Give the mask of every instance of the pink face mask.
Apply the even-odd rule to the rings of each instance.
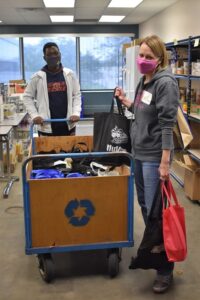
[[[155,71],[156,67],[157,67],[158,61],[154,59],[150,60],[146,60],[145,58],[137,57],[137,64],[138,70],[139,70],[141,74],[147,74],[152,72]]]

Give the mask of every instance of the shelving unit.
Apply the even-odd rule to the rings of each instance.
[[[181,149],[177,149],[177,153],[180,159],[180,153],[187,153],[197,164],[200,169],[200,36],[193,37],[188,37],[188,39],[177,41],[173,43],[167,43],[166,46],[167,50],[170,50],[172,54],[172,66],[174,67],[173,72],[179,83],[180,90],[186,91],[185,95],[185,99],[181,99],[182,105],[186,113],[186,117],[190,125],[193,136],[193,141],[188,145],[187,149]],[[184,186],[184,180],[185,172],[184,168],[179,165],[174,161],[171,168],[171,174],[177,181],[181,186]],[[175,71],[177,70],[186,74],[177,74]],[[187,70],[183,68],[183,65],[187,66]],[[197,200],[200,200],[200,191],[199,195]],[[176,157],[176,150],[175,152],[175,159]],[[195,91],[199,93],[197,95]]]
[[[171,166],[171,175],[183,188],[184,184],[184,178],[185,172],[184,168],[180,167],[176,161],[176,158],[178,161],[179,157],[179,153],[182,151],[182,147],[177,143],[174,155],[174,159]],[[188,55],[188,43],[189,43],[188,39],[187,39],[176,42],[178,41],[173,42],[175,43],[167,43],[166,45],[166,49],[171,52],[170,58],[169,61],[170,65],[175,64],[173,65],[178,64],[179,56],[179,49],[187,49],[187,57]],[[188,90],[189,82],[189,71],[188,74],[178,74],[176,73],[176,69],[172,70],[173,72],[175,77],[178,81],[180,87],[180,83],[181,81],[181,86],[184,86],[185,92],[184,99],[185,97],[185,99],[181,101],[186,103],[186,90]],[[187,110],[185,109],[184,113],[185,113],[187,117]]]

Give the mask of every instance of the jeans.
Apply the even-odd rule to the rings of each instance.
[[[147,223],[147,218],[150,212],[153,200],[156,190],[160,178],[158,170],[160,163],[158,162],[144,162],[139,160],[135,160],[135,180],[137,193],[138,197],[138,201],[141,208],[142,213],[145,224]]]
[[[135,159],[135,181],[138,199],[138,202],[141,208],[142,214],[144,220],[145,226],[147,223],[147,219],[150,212],[153,201],[157,186],[159,182],[160,178],[159,170],[158,170],[160,163],[159,161],[154,161],[146,162]],[[169,268],[160,270],[157,271],[159,275],[167,275],[171,273],[173,271],[174,265],[173,263],[169,262]]]

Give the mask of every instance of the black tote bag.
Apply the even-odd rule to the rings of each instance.
[[[130,120],[128,120],[124,114],[120,100],[116,97],[113,96],[110,112],[103,112],[94,114],[94,126],[93,147],[93,151],[98,152],[123,152],[121,151],[131,152],[131,148],[130,133],[129,134],[130,126]],[[118,109],[118,113],[114,113],[114,99],[116,99]]]

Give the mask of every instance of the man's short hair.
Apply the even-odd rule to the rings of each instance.
[[[43,53],[45,54],[47,48],[54,47],[56,47],[59,51],[59,48],[57,44],[53,42],[50,42],[46,43],[43,47]]]

